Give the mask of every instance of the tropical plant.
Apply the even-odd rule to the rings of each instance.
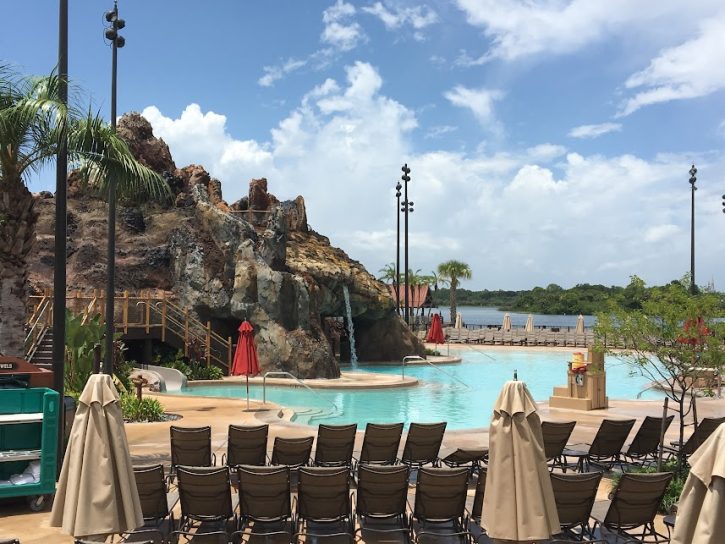
[[[103,344],[102,340],[106,329],[100,322],[100,314],[84,322],[84,316],[80,314],[75,314],[66,309],[65,369],[64,381],[66,390],[79,392],[83,390],[87,380],[93,372],[96,355],[96,349],[98,349],[98,355],[102,358]]]
[[[379,270],[379,275],[378,279],[387,283],[395,284],[396,280],[396,268],[395,263],[389,263]]]
[[[461,279],[470,279],[472,276],[472,272],[468,264],[455,260],[450,260],[443,263],[439,264],[437,269],[439,277],[443,279],[443,281],[449,285],[450,291],[450,316],[451,324],[455,322],[457,310],[456,291]]]
[[[674,404],[674,409],[679,413],[679,440],[684,443],[684,430],[686,418],[692,413],[699,388],[725,369],[725,322],[721,319],[723,315],[721,296],[714,293],[700,291],[691,294],[687,282],[673,282],[667,286],[651,292],[647,298],[642,300],[641,309],[630,310],[619,308],[597,316],[597,323],[594,328],[599,350],[603,350],[605,345],[624,346],[624,350],[615,354],[628,362],[634,371],[650,379],[654,387],[660,388]],[[684,459],[680,457],[679,470],[683,467]]]
[[[145,397],[139,400],[135,395],[129,394],[124,394],[120,396],[120,404],[124,420],[131,422],[156,422],[164,420],[164,409],[160,402],[155,398]]]
[[[132,196],[138,199],[157,199],[167,197],[171,192],[162,177],[136,161],[125,142],[98,116],[83,112],[73,104],[66,106],[61,96],[61,80],[55,73],[45,77],[22,77],[5,65],[0,65],[0,308],[0,353],[24,357],[24,328],[27,311],[28,256],[34,243],[37,214],[34,209],[35,199],[26,184],[28,173],[42,169],[52,162],[63,142],[67,142],[69,165],[80,167],[81,178],[89,187],[103,194],[111,182],[115,184],[120,198]]]

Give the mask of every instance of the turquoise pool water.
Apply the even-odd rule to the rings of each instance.
[[[485,427],[489,425],[493,405],[504,382],[512,378],[515,369],[520,380],[525,381],[535,399],[539,401],[547,401],[555,386],[565,385],[567,364],[571,354],[563,352],[512,350],[504,352],[465,351],[460,354],[463,358],[463,363],[440,366],[448,375],[429,366],[406,366],[406,376],[414,376],[422,382],[416,387],[358,390],[315,390],[314,394],[302,387],[267,386],[267,400],[297,410],[296,421],[313,425],[320,423],[357,423],[361,428],[369,422],[424,422],[447,421],[449,429],[459,429]],[[615,358],[606,358],[607,392],[610,399],[635,399],[649,382],[641,376],[631,375],[629,366]],[[245,386],[217,385],[189,387],[182,392],[188,395],[245,398]],[[360,371],[400,374],[400,366],[365,366]],[[262,400],[262,386],[250,385],[250,398]],[[661,393],[647,392],[641,397],[645,399],[661,398]]]

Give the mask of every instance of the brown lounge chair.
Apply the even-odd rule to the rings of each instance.
[[[296,544],[304,535],[306,543],[315,537],[344,537],[354,543],[354,519],[350,489],[350,470],[346,467],[301,467],[299,471],[299,479],[296,514],[296,527],[292,542]]]
[[[373,532],[373,537],[400,534],[408,543],[412,539],[410,517],[407,511],[407,501],[409,469],[406,465],[359,465],[358,472],[356,514],[359,526],[358,530],[362,540],[368,541],[367,535]]]
[[[465,512],[468,484],[469,471],[466,467],[454,468],[441,468],[423,467],[418,470],[412,519],[412,524],[416,543],[429,540],[457,538],[466,543],[471,537]]]
[[[170,491],[170,478],[165,475],[163,465],[159,465],[134,467],[134,474],[144,521],[144,526],[123,535],[126,540],[130,538],[136,539],[140,535],[148,534],[152,536],[151,542],[166,542],[175,525],[173,509],[178,499],[178,490]]]
[[[553,472],[554,468],[560,468],[565,473],[567,468],[563,458],[563,452],[576,424],[576,421],[568,422],[557,422],[543,421],[541,425],[545,454],[548,465]]]
[[[485,447],[478,448],[459,448],[454,451],[445,457],[440,461],[447,466],[453,468],[464,466],[468,466],[472,475],[481,470],[483,464],[487,464],[489,450]]]
[[[177,477],[181,512],[178,529],[171,533],[176,543],[181,536],[189,540],[200,540],[211,541],[211,537],[228,542],[230,536],[228,530],[231,521],[236,528],[235,506],[232,500],[229,473],[227,467],[201,467],[177,466]]]
[[[623,455],[629,464],[640,465],[656,462],[660,447],[660,439],[663,421],[661,417],[656,417],[646,416],[631,443]],[[665,419],[664,424],[665,432],[674,419],[674,414]]]
[[[226,457],[223,457],[222,464],[227,465],[231,470],[238,465],[245,465],[262,466],[266,464],[267,460],[266,454],[267,450],[268,432],[268,424],[256,426],[245,426],[229,425]]]
[[[688,457],[703,443],[707,440],[712,433],[722,424],[725,423],[725,416],[718,418],[703,418],[693,433],[683,445],[678,441],[671,442],[669,447],[667,446],[664,447],[665,452],[671,457],[681,455]]]
[[[594,513],[595,524],[600,526],[599,536],[607,540],[611,536],[622,538],[627,542],[670,542],[668,537],[656,531],[654,520],[663,496],[672,477],[672,473],[623,473],[605,515]],[[635,536],[635,532],[640,534]]]
[[[561,536],[573,538],[580,541],[585,537],[590,538],[594,536],[592,526],[590,522],[591,513],[596,497],[598,487],[602,477],[601,473],[572,474],[565,474],[551,473],[551,479],[561,530]]]
[[[171,470],[174,475],[177,466],[182,465],[200,467],[208,467],[216,464],[216,459],[211,450],[211,426],[199,427],[180,427],[171,425],[170,430],[171,458]]]
[[[418,423],[411,423],[409,428],[402,455],[400,461],[412,468],[419,468],[429,464],[434,466],[438,465],[438,456],[443,439],[446,427],[446,422],[428,424]]]
[[[310,458],[314,437],[292,438],[276,437],[274,442],[271,459],[271,465],[284,465],[293,469],[310,464]]]
[[[383,424],[368,423],[365,432],[359,460],[357,464],[378,464],[382,465],[395,464],[403,428],[403,423]]]
[[[343,425],[330,425],[320,424],[318,428],[316,449],[314,462],[315,466],[339,466],[352,467],[352,458],[357,428],[357,424]]]
[[[248,541],[260,537],[267,539],[271,537],[281,537],[280,542],[289,543],[292,539],[294,523],[292,517],[290,479],[290,471],[288,466],[270,466],[266,467],[247,465],[236,466],[238,484],[239,508],[239,530],[233,533],[232,541],[241,543],[246,535]]]
[[[576,450],[565,448],[563,452],[564,463],[568,466],[568,457],[577,458],[577,462],[574,466],[578,472],[588,472],[593,465],[609,470],[618,463],[621,467],[624,463],[621,457],[621,451],[629,433],[635,423],[635,419],[625,420],[616,420],[604,419],[601,424],[588,450]]]

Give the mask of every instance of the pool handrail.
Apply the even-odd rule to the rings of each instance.
[[[420,356],[416,355],[412,355],[410,356],[406,356],[403,358],[401,370],[401,377],[404,382],[405,378],[405,368],[406,364],[410,361],[416,361],[423,362],[429,365],[438,371],[446,375],[464,386],[469,389],[473,389],[463,381],[452,374],[447,372],[441,368],[437,365]]]
[[[324,401],[332,405],[335,413],[341,416],[342,412],[334,402],[328,401],[302,380],[290,372],[284,371],[268,371],[263,376],[263,403],[266,403],[266,381],[268,376],[286,376],[293,379],[312,393]]]

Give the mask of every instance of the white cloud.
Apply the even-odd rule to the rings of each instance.
[[[438,17],[435,11],[429,7],[420,5],[411,7],[395,6],[386,7],[383,3],[378,1],[371,6],[361,8],[363,12],[373,15],[379,18],[388,30],[396,30],[404,26],[409,25],[414,29],[413,38],[419,41],[425,38],[421,31],[427,27],[438,22]]]
[[[624,85],[629,89],[642,89],[633,96],[627,99],[621,107],[619,115],[626,116],[645,106],[675,100],[697,98],[725,89],[725,71],[722,66],[725,55],[725,10],[719,17],[703,21],[698,36],[677,46],[663,50],[645,69],[630,76]]]
[[[325,26],[321,36],[322,42],[328,44],[336,49],[343,51],[348,51],[353,49],[360,43],[367,39],[360,25],[357,22],[349,20],[355,15],[356,11],[355,7],[351,4],[346,3],[342,0],[337,0],[335,4],[327,9],[323,13],[323,21]]]
[[[577,126],[571,129],[568,134],[570,137],[582,139],[593,139],[608,133],[621,131],[622,125],[619,123],[606,122],[606,123],[586,125]]]
[[[477,57],[471,57],[466,53],[458,60],[462,64],[482,64],[495,58],[510,60],[529,55],[544,53],[557,54],[570,53],[613,34],[621,34],[635,30],[639,33],[653,33],[663,25],[675,32],[685,31],[694,22],[704,16],[711,15],[723,7],[719,0],[703,0],[688,4],[687,9],[683,9],[680,0],[610,0],[606,1],[580,0],[552,0],[544,2],[535,2],[519,0],[457,0],[457,5],[465,14],[469,24],[482,28],[491,42],[490,50]]]
[[[494,102],[503,98],[504,94],[502,91],[482,88],[478,89],[473,89],[458,85],[451,90],[444,93],[445,98],[451,102],[454,106],[470,109],[480,124],[489,128],[494,128],[495,124]]]
[[[264,75],[258,79],[258,83],[260,86],[267,87],[272,86],[277,81],[281,79],[290,73],[295,71],[303,67],[307,64],[308,60],[306,59],[303,60],[290,58],[282,64],[277,66],[263,66]]]
[[[424,137],[428,139],[433,138],[438,138],[442,136],[456,131],[459,128],[454,126],[448,125],[438,125],[429,128]]]
[[[662,155],[648,160],[632,155],[583,155],[551,141],[517,151],[417,151],[413,142],[417,121],[414,110],[385,94],[385,82],[375,67],[360,61],[347,67],[345,80],[321,79],[273,129],[266,141],[237,138],[229,134],[226,117],[190,104],[177,119],[169,118],[152,106],[144,110],[157,135],[166,140],[178,165],[200,163],[222,181],[225,199],[232,202],[247,193],[250,177],[268,177],[270,190],[282,200],[304,195],[310,224],[374,273],[395,258],[396,211],[394,185],[400,179],[402,163],[407,162],[412,170],[408,191],[416,210],[410,217],[412,269],[432,270],[443,260],[454,258],[467,262],[473,269],[475,279],[465,285],[472,288],[528,288],[534,285],[589,283],[626,284],[630,274],[638,274],[650,283],[664,283],[681,276],[689,266],[689,213],[689,193],[681,185],[693,158],[702,173],[725,171],[725,152],[693,157],[691,153]],[[698,237],[698,265],[699,276],[725,283],[720,255],[725,252],[719,196],[703,186],[697,199]]]

